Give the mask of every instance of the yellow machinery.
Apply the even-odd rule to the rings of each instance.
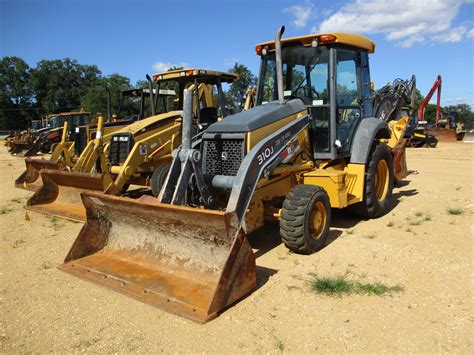
[[[49,160],[43,159],[25,158],[26,170],[15,180],[15,187],[36,191],[43,185],[40,179],[40,173],[41,169],[57,170],[71,170],[75,172],[87,173],[91,172],[99,158],[99,154],[102,154],[102,143],[108,144],[109,140],[113,133],[131,124],[136,120],[144,119],[145,98],[150,94],[150,89],[135,88],[121,91],[122,98],[118,110],[120,115],[125,97],[140,98],[140,105],[139,114],[130,116],[133,119],[117,119],[116,116],[110,118],[110,108],[108,111],[109,122],[104,123],[102,118],[97,118],[103,122],[76,127],[73,134],[63,136],[61,142],[55,148]],[[175,95],[174,91],[160,90],[156,98],[156,104],[160,97],[165,103],[167,98]],[[98,140],[93,140],[99,130],[101,146],[97,144]],[[68,136],[73,136],[73,140]],[[150,99],[153,100],[153,94]]]
[[[118,120],[110,123],[94,124],[76,127],[74,135],[74,140],[70,140],[69,125],[67,121],[64,124],[61,141],[55,147],[51,155],[49,160],[45,159],[25,158],[26,169],[15,181],[15,187],[33,191],[37,191],[42,185],[40,178],[40,172],[42,169],[57,170],[70,170],[80,172],[91,172],[97,158],[94,154],[92,138],[96,133],[98,126],[102,126],[102,133],[103,139],[107,142],[111,135],[116,131],[131,123],[131,120]],[[103,122],[103,117],[98,118]]]
[[[55,146],[60,143],[64,122],[68,122],[70,128],[74,130],[78,126],[84,125],[89,123],[91,118],[89,112],[79,111],[81,112],[68,112],[50,115],[47,116],[44,120],[46,122],[46,127],[38,130],[31,130],[25,137],[25,139],[10,141],[10,153],[17,155],[23,150],[27,150],[20,156],[26,156],[26,157],[35,155],[40,151],[44,153],[49,153],[50,151],[54,151]]]
[[[151,186],[154,193],[158,193],[169,168],[173,152],[181,143],[181,118],[182,112],[178,110],[151,116],[122,128],[109,137],[109,143],[105,145],[102,136],[95,140],[90,148],[95,154],[89,155],[95,171],[77,168],[72,171],[62,171],[45,169],[41,170],[42,186],[27,202],[26,209],[85,222],[85,211],[81,199],[81,192],[89,190],[99,191],[113,195],[119,195],[125,192],[131,184],[146,186]],[[217,87],[219,98],[223,97],[221,83],[230,83],[237,79],[237,75],[201,69],[189,69],[172,71],[155,75],[154,79],[160,84],[175,82],[179,87],[178,109],[182,108],[182,93],[187,86],[194,92],[194,101],[195,123],[194,129],[196,133],[217,120],[218,114],[213,95],[213,86]],[[223,103],[218,107],[224,112],[223,100],[218,100]]]
[[[245,96],[246,96],[246,98],[244,106],[244,110],[247,110],[255,106],[256,88],[252,86],[251,86],[247,88]]]
[[[256,50],[262,61],[255,106],[209,126],[198,142],[192,142],[190,134],[183,129],[192,125],[192,93],[185,93],[182,146],[177,150],[158,198],[146,196],[137,200],[91,192],[82,193],[82,199],[87,211],[87,221],[59,269],[83,278],[96,282],[169,311],[203,323],[253,290],[256,283],[255,257],[246,238],[247,234],[262,227],[267,220],[279,220],[282,242],[293,252],[307,254],[317,251],[325,245],[331,221],[331,208],[343,209],[350,206],[358,213],[370,218],[382,216],[392,208],[392,191],[394,179],[392,150],[385,142],[390,141],[398,123],[388,123],[374,116],[368,56],[375,48],[375,44],[367,38],[357,35],[340,33],[318,34],[280,40],[284,27],[278,31],[275,41],[257,45]]]

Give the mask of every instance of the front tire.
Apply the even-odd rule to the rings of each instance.
[[[329,198],[325,190],[319,186],[309,185],[297,185],[289,191],[283,204],[280,222],[280,234],[283,242],[288,249],[296,253],[305,254],[311,254],[321,249],[324,245],[328,236],[331,217],[331,208]]]
[[[170,163],[166,163],[159,166],[154,170],[152,175],[151,182],[152,193],[154,197],[158,196],[164,183],[171,166],[171,164]]]

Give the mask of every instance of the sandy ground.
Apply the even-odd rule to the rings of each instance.
[[[249,296],[221,314],[218,318],[204,325],[200,325],[88,282],[80,280],[56,269],[80,230],[81,224],[60,220],[55,223],[43,215],[30,213],[31,221],[25,221],[23,205],[31,192],[13,188],[14,180],[24,168],[23,158],[10,156],[2,145],[0,149],[1,263],[1,309],[0,350],[7,353],[28,352],[168,352],[179,353],[198,352],[225,353],[245,351],[250,352],[450,352],[473,353],[473,222],[474,144],[440,143],[437,149],[409,149],[408,156],[410,174],[404,186],[394,191],[396,205],[391,213],[376,220],[362,221],[336,213],[333,219],[330,242],[323,250],[309,257],[289,253],[279,240],[277,227],[271,225],[265,232],[250,236],[250,242],[257,255],[259,288]],[[403,286],[404,291],[382,296],[353,295],[340,297],[329,297],[312,293],[307,285],[311,272],[325,277],[344,274],[355,280]],[[446,210],[451,207],[463,209],[462,215],[450,215]],[[414,216],[421,213],[432,220]]]

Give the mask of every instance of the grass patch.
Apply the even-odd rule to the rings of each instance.
[[[456,188],[456,192],[457,191],[461,190],[462,187],[461,186],[457,186]]]
[[[14,198],[10,200],[11,202],[18,203],[22,203],[22,202],[21,198]]]
[[[387,223],[387,227],[393,227],[394,226],[394,222],[392,221],[391,221]]]
[[[424,221],[420,220],[410,220],[409,223],[410,225],[415,226],[419,225]]]
[[[20,239],[22,240],[15,240],[12,245],[12,248],[17,248],[22,244],[26,242],[27,241]]]
[[[349,229],[345,232],[350,235],[354,234],[354,230],[350,229]]]
[[[447,211],[450,215],[462,215],[464,213],[463,209],[459,208],[448,208]]]
[[[417,217],[419,217],[423,216],[423,212],[419,211],[415,213],[416,218]]]
[[[403,291],[403,287],[398,285],[394,286],[388,286],[382,283],[362,283],[357,281],[349,280],[346,275],[342,275],[331,277],[318,277],[317,275],[311,274],[310,287],[311,291],[318,294],[322,294],[330,296],[339,296],[353,294],[375,295],[380,296],[384,294]]]
[[[283,352],[285,347],[282,341],[281,340],[277,340],[276,344],[275,345],[277,351]]]
[[[369,283],[361,284],[363,283],[358,283],[359,294],[360,292],[370,295],[378,295],[378,296],[382,295],[386,293],[395,292],[399,292],[404,291],[402,287],[398,285],[394,286],[387,286],[381,283]]]
[[[433,218],[429,215],[425,215],[424,217],[424,221],[431,221],[432,219]]]
[[[43,262],[42,266],[41,264],[41,269],[46,269],[44,270],[50,269],[54,266],[53,263],[49,262]]]
[[[8,163],[7,166],[13,166],[13,164],[12,163]]]
[[[371,234],[363,236],[368,239],[375,239],[376,237],[376,235],[374,234]]]
[[[13,211],[13,210],[7,207],[4,207],[0,208],[0,215],[4,215],[12,211]]]
[[[405,232],[411,233],[412,231],[412,229],[411,228],[407,228],[406,227]]]

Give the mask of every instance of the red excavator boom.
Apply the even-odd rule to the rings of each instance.
[[[438,75],[431,89],[424,99],[420,105],[418,109],[418,120],[420,121],[424,121],[424,116],[425,108],[429,102],[433,95],[436,90],[437,90],[437,97],[436,120],[436,125],[437,127],[439,122],[440,116],[440,103],[441,93],[442,83],[442,79],[441,75]]]

